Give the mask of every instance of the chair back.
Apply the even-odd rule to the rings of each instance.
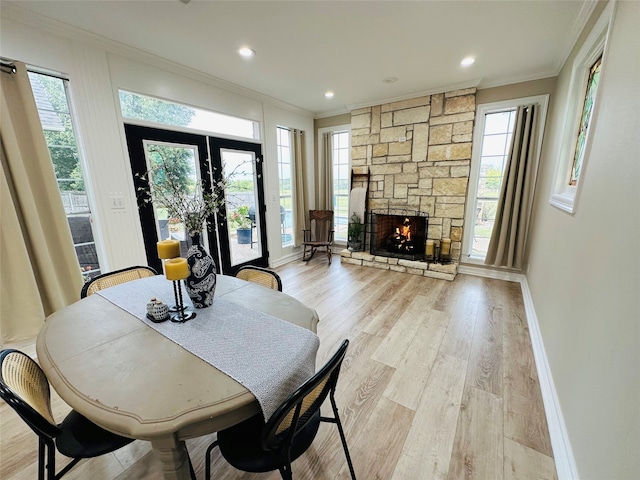
[[[134,266],[92,277],[88,282],[83,285],[81,292],[81,298],[84,298],[98,291],[117,285],[131,281],[156,275],[158,274],[153,268],[146,266]]]
[[[29,426],[37,435],[52,438],[56,437],[60,431],[52,415],[50,400],[50,387],[45,374],[36,362],[24,353],[13,349],[0,350],[0,396]]]
[[[235,277],[240,279],[259,284],[268,288],[280,291],[282,291],[282,282],[279,276],[273,271],[266,268],[255,266],[243,266],[236,272]]]
[[[346,353],[349,341],[345,339],[340,347],[327,363],[315,374],[295,391],[276,411],[267,422],[262,432],[261,442],[263,449],[268,451],[280,448],[288,442],[290,443],[297,433],[304,428],[319,410],[327,395],[334,393],[338,379],[341,365]]]
[[[334,212],[330,210],[309,210],[309,221],[310,241],[315,242],[333,242],[333,220]]]

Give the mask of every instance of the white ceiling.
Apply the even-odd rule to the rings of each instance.
[[[307,110],[319,116],[343,112],[355,107],[469,86],[490,87],[556,75],[574,43],[593,6],[591,0],[471,1],[222,1],[192,0],[187,4],[177,1],[28,1],[2,2],[38,13],[92,33],[161,57]],[[238,57],[236,50],[245,44],[256,50],[256,56],[249,60]],[[470,68],[461,68],[460,61],[469,54],[478,59]],[[381,82],[386,77],[398,77],[397,82],[389,84]],[[336,93],[329,101],[323,95],[328,89]]]

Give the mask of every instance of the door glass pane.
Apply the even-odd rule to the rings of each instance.
[[[147,163],[151,177],[150,182],[154,184],[161,184],[166,176],[167,169],[171,169],[171,174],[175,179],[174,183],[178,184],[183,192],[193,194],[197,185],[197,181],[200,177],[198,162],[198,147],[189,145],[174,144],[144,140],[144,146]],[[158,236],[162,240],[170,238],[180,241],[181,249],[181,256],[186,257],[187,250],[190,245],[190,240],[181,218],[170,218],[165,207],[153,204]],[[203,245],[207,245],[206,230],[201,235]]]
[[[225,191],[229,244],[231,256],[231,266],[235,266],[258,258],[262,256],[262,248],[260,240],[260,209],[255,207],[258,205],[257,196],[257,185],[255,167],[255,153],[226,149],[221,149],[221,156],[224,176],[227,180],[227,185]]]

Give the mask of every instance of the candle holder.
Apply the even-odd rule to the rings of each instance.
[[[425,247],[425,260],[428,262],[434,262],[436,257],[435,256],[435,245],[434,240],[426,240]]]
[[[182,290],[180,282],[189,276],[189,268],[186,258],[175,258],[166,260],[165,265],[165,275],[167,279],[173,281],[173,286],[175,302],[176,305],[170,308],[170,311],[174,312],[171,316],[170,320],[173,322],[182,323],[196,317],[196,313],[187,309],[183,302]]]
[[[446,264],[451,263],[451,239],[442,239],[440,245],[440,250],[438,259],[439,263]]]
[[[442,254],[441,252],[439,259],[439,263],[443,264],[447,264],[451,263],[451,255],[449,254]]]
[[[183,309],[188,309],[188,307],[183,304],[180,307],[179,303],[179,296],[181,296],[181,291],[179,294],[180,286],[180,281],[173,281],[173,287],[175,304],[169,308],[169,311],[174,313],[177,312],[185,310]]]
[[[181,285],[180,284],[181,280],[173,280],[174,293],[176,305],[169,310],[175,312],[170,316],[170,320],[175,323],[183,323],[187,321],[196,317],[196,313],[190,310],[184,305],[183,301]]]

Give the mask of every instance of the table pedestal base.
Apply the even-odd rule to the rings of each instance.
[[[190,469],[190,463],[185,441],[178,441],[174,438],[167,438],[165,439],[159,439],[152,441],[153,448],[159,453],[163,468],[164,480],[192,480]]]

